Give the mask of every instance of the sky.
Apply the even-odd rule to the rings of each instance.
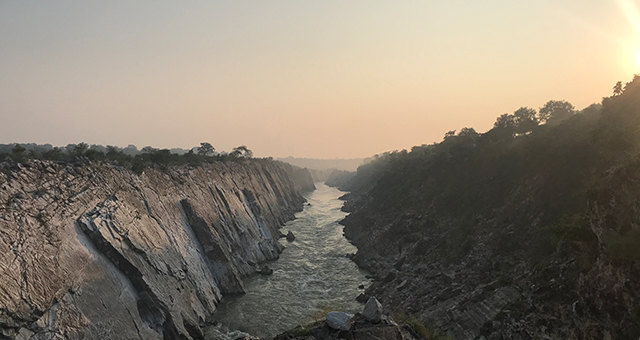
[[[471,126],[481,133],[491,128],[497,116],[526,106],[538,109],[549,100],[567,100],[580,109],[609,96],[616,81],[629,81],[640,69],[640,17],[634,0],[435,0],[379,1],[375,0],[185,1],[0,1],[0,143],[31,142],[64,145],[71,143],[191,148],[207,140],[219,151],[245,144],[259,157],[358,158],[440,141],[445,132]]]

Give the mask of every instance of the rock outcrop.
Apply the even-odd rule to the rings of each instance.
[[[329,340],[346,339],[369,340],[404,340],[433,339],[438,338],[439,334],[429,330],[420,323],[413,320],[406,320],[410,322],[398,324],[393,319],[386,315],[379,315],[378,320],[374,322],[361,313],[357,313],[351,317],[347,313],[333,311],[327,314],[325,319],[306,326],[307,327],[300,326],[276,336],[273,340],[291,340],[295,339],[308,340]],[[378,305],[375,307],[383,308],[373,296],[371,301],[376,301]]]
[[[351,322],[350,318],[346,313],[334,311],[327,314],[325,319],[327,324],[331,329],[347,331],[351,328]]]
[[[203,339],[201,326],[215,310],[217,303],[224,294],[244,292],[242,277],[254,273],[257,264],[277,258],[283,249],[278,241],[279,227],[301,209],[304,202],[299,190],[310,190],[313,185],[309,175],[282,163],[264,160],[239,160],[205,165],[196,168],[180,167],[162,171],[150,169],[139,175],[116,166],[95,163],[73,164],[33,161],[13,166],[0,174],[0,339]],[[292,180],[292,171],[296,171],[296,181]]]
[[[357,173],[343,170],[333,170],[325,182],[326,186],[337,187],[342,187],[356,176]]]
[[[349,191],[343,210],[352,213],[343,220],[345,235],[359,250],[352,260],[375,276],[374,283],[358,298],[361,302],[374,295],[393,312],[404,312],[458,340],[537,339],[638,339],[640,335],[639,303],[640,299],[640,169],[640,80],[639,76],[626,86],[624,92],[603,100],[602,109],[586,110],[559,124],[545,124],[528,130],[504,129],[500,122],[484,134],[465,127],[458,134],[448,133],[442,142],[384,154],[359,167],[356,176],[340,188]]]
[[[380,322],[383,310],[382,304],[374,297],[372,295],[368,300],[363,311],[363,316],[369,321],[375,323]]]
[[[293,242],[295,240],[295,236],[292,231],[289,231],[286,236],[287,241],[289,242]]]
[[[310,171],[306,168],[302,168],[286,163],[278,163],[288,172],[289,176],[296,186],[296,189],[302,192],[306,192],[315,190],[314,180],[312,176]]]

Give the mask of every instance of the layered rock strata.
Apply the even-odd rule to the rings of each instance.
[[[138,175],[120,167],[103,164],[69,164],[35,161],[15,165],[0,174],[0,339],[203,339],[201,326],[214,311],[223,294],[243,293],[242,277],[254,272],[259,263],[277,258],[283,249],[277,240],[279,227],[301,209],[304,201],[299,189],[313,187],[299,171],[276,161],[244,160],[214,163],[195,168],[181,167],[162,171],[150,169]],[[303,181],[297,183],[292,180],[292,170],[298,171],[295,177]]]

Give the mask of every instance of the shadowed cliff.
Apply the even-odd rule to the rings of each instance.
[[[581,112],[575,112],[567,102],[551,101],[536,114],[536,110],[521,108],[513,114],[499,117],[493,129],[482,134],[468,128],[447,133],[441,143],[414,147],[411,151],[388,153],[359,168],[356,176],[340,187],[350,191],[343,209],[352,213],[343,221],[346,236],[360,249],[353,260],[376,274],[377,280],[365,293],[376,296],[392,309],[413,314],[430,327],[442,330],[457,339],[526,339],[537,338],[588,339],[637,339],[640,334],[639,294],[640,232],[638,217],[640,190],[640,80],[637,76],[624,90]]]

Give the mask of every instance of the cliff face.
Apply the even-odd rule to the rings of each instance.
[[[243,292],[242,276],[253,273],[258,263],[277,258],[283,247],[278,242],[278,227],[301,210],[304,200],[298,189],[309,188],[314,184],[303,181],[295,184],[291,177],[291,168],[280,163],[260,160],[243,160],[236,162],[222,162],[195,168],[175,168],[162,172],[150,169],[139,176],[121,168],[97,164],[77,166],[36,161],[14,167],[0,176],[0,338],[19,339],[191,339],[203,339],[200,325],[212,314],[222,294]]]
[[[394,312],[412,314],[430,327],[440,330],[457,339],[638,339],[640,334],[640,245],[640,128],[640,77],[635,77],[622,94],[604,100],[601,112],[581,113],[557,125],[541,125],[526,133],[505,130],[498,124],[483,135],[465,128],[458,135],[448,134],[440,143],[415,147],[410,151],[388,153],[359,168],[356,176],[340,188],[349,191],[343,210],[351,212],[343,221],[345,234],[359,249],[353,260],[376,275],[376,280],[365,294],[374,295]]]

